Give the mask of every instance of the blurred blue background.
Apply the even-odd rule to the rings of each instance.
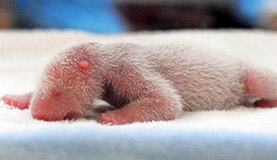
[[[36,28],[65,29],[71,29],[102,34],[119,33],[131,31],[152,30],[170,30],[196,28],[200,29],[213,28],[211,29],[222,28],[245,28],[249,29],[254,28],[277,29],[277,0],[0,0],[0,29],[32,29]]]
[[[83,31],[102,33],[113,33],[120,32],[124,31],[124,26],[116,11],[112,1],[104,0],[14,0],[14,3],[13,3],[19,19],[26,23],[25,25],[31,27],[53,28],[70,29],[85,30]]]

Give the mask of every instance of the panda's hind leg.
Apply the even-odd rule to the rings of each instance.
[[[277,73],[274,72],[269,70],[263,69],[251,69],[247,71],[245,76],[244,81],[246,92],[250,95],[259,99],[255,103],[254,101],[254,106],[259,107],[277,107]]]

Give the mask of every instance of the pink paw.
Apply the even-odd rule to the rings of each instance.
[[[108,111],[108,112],[101,114],[100,118],[98,120],[99,123],[103,124],[116,125],[121,125],[126,124],[129,122],[127,121],[123,118],[124,117],[118,116],[117,115],[115,111]]]
[[[270,108],[277,107],[277,100],[276,99],[272,100],[261,99],[261,100],[256,101],[254,104],[255,107]]]
[[[2,97],[1,96],[1,100],[8,105],[13,106],[20,109],[27,109],[30,103],[30,97],[26,95],[27,96],[23,95],[25,96],[10,95],[6,95]]]

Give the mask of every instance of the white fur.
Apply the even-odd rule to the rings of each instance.
[[[172,95],[172,98],[179,103],[176,107],[178,108],[182,108],[187,111],[196,110],[226,109],[237,105],[246,98],[244,87],[242,80],[245,73],[245,66],[238,60],[224,55],[220,55],[186,47],[162,45],[163,46],[139,46],[132,44],[111,44],[91,48],[91,53],[101,55],[101,60],[105,69],[106,74],[115,75],[115,77],[121,77],[117,74],[117,69],[121,72],[123,66],[130,65],[135,66],[142,74],[145,80],[153,83],[148,87],[155,87],[147,90],[151,90],[159,86],[158,92],[160,92],[165,95]],[[129,85],[124,83],[121,85]]]

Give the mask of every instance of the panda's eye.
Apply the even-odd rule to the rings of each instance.
[[[55,88],[51,90],[51,95],[54,95],[52,96],[57,97],[61,95],[62,93],[62,92]]]

